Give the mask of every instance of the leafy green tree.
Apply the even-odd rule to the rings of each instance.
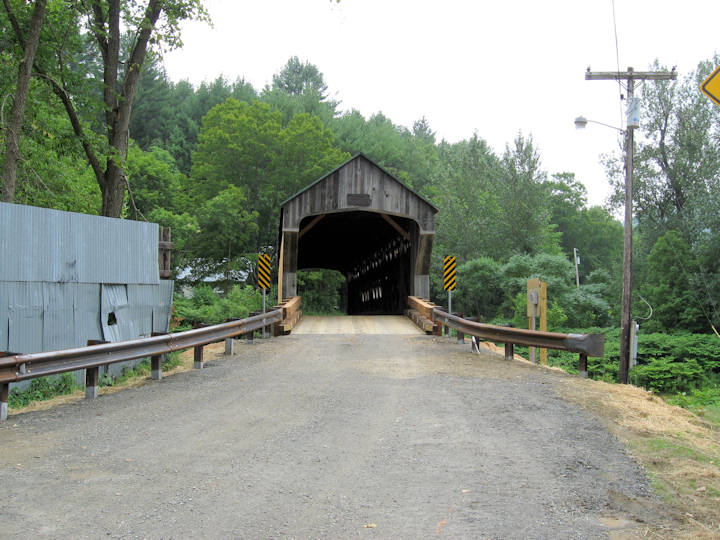
[[[641,289],[653,308],[653,317],[644,325],[650,331],[670,331],[687,330],[699,332],[707,331],[707,322],[698,301],[697,291],[691,282],[693,272],[694,258],[690,247],[679,232],[671,230],[661,237],[654,245],[648,258],[648,270]]]
[[[270,105],[273,110],[281,111],[283,126],[287,126],[293,117],[299,114],[306,113],[320,118],[327,127],[337,111],[338,102],[328,99],[327,88],[323,75],[316,66],[308,62],[301,62],[297,56],[292,56],[278,74],[273,75],[272,86],[264,89],[261,95],[262,100]]]
[[[504,299],[504,292],[502,288],[501,273],[501,264],[488,257],[479,257],[468,261],[457,268],[458,280],[462,285],[457,296],[457,310],[468,316],[478,316],[481,321],[488,321],[495,317]]]
[[[23,123],[28,94],[30,90],[30,81],[34,63],[46,10],[46,0],[35,0],[28,30],[24,32],[20,27],[14,11],[11,6],[9,0],[3,0],[6,12],[15,26],[19,42],[23,49],[23,55],[18,67],[17,83],[15,89],[12,108],[5,136],[5,157],[2,168],[2,201],[13,203],[17,181],[17,169],[20,158],[20,149],[19,145],[20,133]]]
[[[250,104],[231,99],[211,109],[203,121],[197,149],[194,155],[192,177],[194,184],[193,195],[197,201],[211,198],[230,184],[241,187],[247,198],[247,205],[258,212],[258,230],[253,243],[256,251],[264,251],[274,245],[277,232],[278,207],[282,201],[350,157],[335,148],[333,134],[323,127],[319,119],[306,114],[296,115],[286,128],[282,128],[281,113],[272,111],[268,105],[257,101]]]
[[[218,273],[224,273],[226,293],[228,292],[231,282],[243,279],[243,274],[247,272],[248,266],[242,258],[252,251],[253,241],[257,234],[257,212],[248,209],[247,200],[242,189],[233,185],[228,185],[214,197],[210,199],[198,209],[197,218],[199,232],[190,240],[197,263],[194,267],[194,277],[203,277]]]
[[[137,145],[131,144],[128,157],[126,172],[134,207],[143,218],[156,208],[161,208],[176,212],[182,212],[190,207],[190,201],[185,189],[188,182],[184,175],[178,171],[173,158],[168,151],[154,146],[147,153],[140,149]]]
[[[642,257],[649,256],[655,243],[669,231],[676,231],[682,235],[686,248],[687,261],[683,268],[685,278],[693,294],[693,306],[704,314],[706,331],[712,323],[717,328],[720,324],[720,244],[717,240],[720,230],[720,154],[716,149],[720,138],[720,112],[716,106],[698,91],[698,87],[720,59],[716,56],[713,60],[701,62],[694,73],[678,81],[654,81],[643,86],[643,113],[635,156],[635,176],[633,194],[638,231],[644,247],[637,265],[642,269],[644,265]],[[623,184],[621,156],[613,156],[606,161],[614,188],[613,204],[621,205]],[[674,325],[690,324],[692,328],[698,328],[698,323],[682,317],[675,321]],[[660,68],[657,61],[652,68]]]
[[[434,201],[440,210],[437,216],[437,245],[447,253],[457,256],[461,262],[483,256],[499,259],[507,254],[506,239],[503,233],[503,215],[497,187],[502,171],[499,161],[484,141],[475,134],[471,139],[452,145],[441,143],[439,150],[439,163],[435,177],[433,178],[435,195]]]
[[[161,43],[170,48],[179,44],[179,25],[182,20],[206,17],[199,0],[149,0],[143,5],[139,1],[122,3],[118,0],[93,0],[86,2],[74,2],[70,10],[62,1],[55,4],[53,32],[57,38],[52,44],[55,58],[51,61],[49,56],[41,55],[45,61],[35,63],[35,70],[50,86],[63,105],[76,136],[80,141],[102,194],[102,215],[116,217],[121,216],[125,192],[124,169],[128,149],[130,116],[141,69],[151,43]],[[101,95],[102,123],[93,126],[92,119],[82,114],[83,100],[92,101],[92,92],[86,92],[89,82],[85,67],[92,69],[92,65],[83,65],[81,61],[89,35],[94,40],[103,68]],[[121,58],[121,18],[125,27],[134,29],[127,56]],[[13,25],[16,41],[22,43],[23,37],[17,25]],[[81,26],[86,26],[87,33],[78,32]],[[97,136],[90,135],[94,127]]]
[[[201,231],[196,216],[187,211],[176,213],[161,207],[155,207],[145,215],[148,221],[171,229],[173,248],[171,258],[171,266],[175,280],[193,282],[202,277],[202,272],[196,272],[196,277],[184,277],[188,270],[198,259],[198,252],[201,256],[205,253],[196,238]],[[202,262],[198,266],[203,267],[211,265]],[[218,267],[222,264],[217,262],[214,267]]]
[[[550,216],[547,207],[547,191],[544,185],[546,174],[540,167],[540,157],[535,147],[531,136],[525,137],[520,133],[511,146],[507,146],[502,158],[503,174],[499,187],[500,203],[503,215],[503,222],[506,232],[505,237],[510,251],[517,253],[532,253],[543,252],[556,254],[560,252],[559,235],[550,223]]]

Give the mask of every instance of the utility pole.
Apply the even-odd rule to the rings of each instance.
[[[578,268],[579,260],[578,252],[577,248],[573,248],[576,279],[576,286],[579,290],[579,272]]]
[[[628,380],[629,362],[631,351],[630,335],[631,313],[632,265],[633,224],[632,219],[633,148],[633,131],[637,124],[630,119],[628,114],[628,121],[625,133],[625,207],[624,230],[623,273],[622,303],[619,372],[620,383],[627,384]],[[635,80],[673,80],[677,78],[677,74],[674,69],[670,72],[665,71],[651,72],[635,72],[631,66],[625,72],[591,72],[589,67],[585,74],[585,80],[608,80],[627,81],[627,90],[628,106],[632,105],[632,99],[634,95]]]

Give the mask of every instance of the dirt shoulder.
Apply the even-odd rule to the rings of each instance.
[[[627,446],[638,461],[647,470],[654,490],[671,510],[671,516],[676,525],[670,531],[648,526],[648,533],[668,538],[720,538],[720,434],[718,428],[684,409],[667,404],[664,400],[641,388],[629,385],[620,385],[576,378],[564,378],[557,381],[556,387],[560,395],[577,404],[601,421],[605,427]]]

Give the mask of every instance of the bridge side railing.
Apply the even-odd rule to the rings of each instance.
[[[98,393],[99,368],[113,363],[150,357],[153,379],[161,379],[161,357],[165,354],[194,347],[194,368],[203,369],[203,346],[257,330],[271,325],[275,326],[295,316],[299,312],[300,298],[288,300],[290,307],[281,306],[271,311],[250,317],[176,333],[162,334],[127,341],[89,344],[85,347],[53,351],[23,354],[0,352],[0,422],[7,419],[9,384],[40,377],[86,369],[86,398],[96,398]]]
[[[439,335],[442,325],[456,329],[459,341],[464,339],[464,335],[474,336],[481,339],[505,344],[505,359],[512,359],[514,352],[514,345],[522,345],[541,348],[563,350],[579,354],[579,369],[581,376],[587,376],[587,357],[602,357],[604,353],[605,336],[601,334],[568,334],[524,329],[500,326],[476,322],[454,315],[427,301],[416,297],[408,296],[409,312],[410,318],[420,318],[420,327]],[[432,324],[432,328],[428,326],[428,321]]]

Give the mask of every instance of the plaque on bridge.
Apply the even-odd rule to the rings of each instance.
[[[371,198],[369,194],[347,194],[347,205],[350,206],[369,207],[371,204]]]

